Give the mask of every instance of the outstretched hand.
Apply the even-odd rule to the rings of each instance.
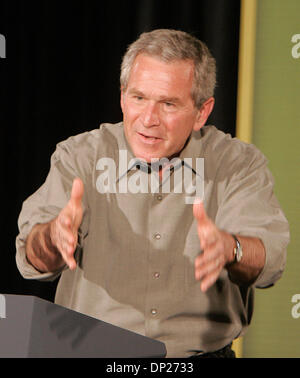
[[[221,230],[219,230],[212,220],[207,215],[202,202],[195,202],[193,205],[193,214],[197,221],[197,229],[200,242],[200,247],[202,252],[195,260],[195,279],[201,281],[200,288],[204,292],[215,283],[225,265],[232,260],[233,254],[233,249],[231,248],[233,241],[231,235]]]
[[[65,207],[61,211],[57,217],[51,222],[51,226],[50,237],[53,245],[57,248],[66,264],[68,265],[71,270],[75,269],[76,263],[74,256],[74,253],[76,249],[78,238],[78,230],[81,223],[83,215],[82,200],[84,190],[84,186],[82,180],[76,177],[73,182],[70,199]]]

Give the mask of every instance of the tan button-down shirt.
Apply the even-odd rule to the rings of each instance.
[[[170,191],[163,191],[161,186],[154,192],[149,189],[152,173],[147,164],[138,164],[124,136],[123,123],[115,124],[104,124],[98,129],[72,137],[60,143],[52,156],[50,172],[42,187],[24,202],[19,219],[19,234],[16,241],[17,250],[16,259],[18,268],[23,276],[30,279],[51,279],[61,274],[56,295],[56,303],[110,323],[164,342],[167,349],[167,357],[187,357],[201,351],[212,351],[223,347],[245,331],[251,319],[253,304],[253,288],[271,286],[280,276],[284,268],[289,234],[288,224],[273,193],[273,179],[266,165],[266,158],[252,145],[246,144],[210,126],[205,126],[198,132],[193,132],[181,153],[169,178],[182,166],[192,174],[194,181],[197,174],[197,159],[204,158],[204,204],[208,215],[218,227],[232,233],[262,238],[266,251],[266,262],[264,268],[253,287],[242,287],[231,282],[225,269],[216,282],[206,293],[201,292],[199,282],[194,279],[194,260],[200,250],[196,221],[193,216],[192,205],[188,204],[186,191],[175,190],[175,184],[171,182]],[[34,224],[47,222],[54,218],[66,204],[69,198],[74,177],[80,177],[84,183],[84,216],[79,232],[79,243],[76,253],[78,264],[75,272],[65,268],[62,272],[39,273],[27,262],[25,254],[25,241]]]

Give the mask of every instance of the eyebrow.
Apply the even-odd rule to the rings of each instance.
[[[174,97],[160,96],[158,100],[158,101],[162,101],[174,103],[181,104],[182,102],[180,98],[176,97]],[[144,93],[137,89],[133,88],[130,88],[128,92],[130,95],[134,95],[142,97],[147,98],[147,97]]]

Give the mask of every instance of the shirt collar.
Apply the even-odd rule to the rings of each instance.
[[[122,130],[121,137],[119,141],[119,148],[118,155],[116,160],[117,170],[118,173],[116,182],[117,182],[130,171],[138,169],[151,174],[151,169],[149,164],[135,156],[125,136],[123,122],[122,124]],[[186,142],[178,157],[174,160],[173,169],[177,169],[183,165],[191,169],[195,175],[197,172],[197,158],[201,157],[202,148],[202,140],[201,142],[202,135],[201,131],[195,131],[193,130]],[[155,163],[150,165],[155,168]]]

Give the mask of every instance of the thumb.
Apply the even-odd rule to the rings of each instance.
[[[75,206],[76,207],[81,206],[81,203],[84,191],[84,186],[82,180],[79,178],[75,178],[72,185],[71,195],[70,200],[71,204]]]
[[[197,222],[202,224],[208,222],[209,220],[209,219],[205,211],[204,205],[202,201],[198,201],[196,200],[193,205],[193,214],[194,216],[197,220]]]

